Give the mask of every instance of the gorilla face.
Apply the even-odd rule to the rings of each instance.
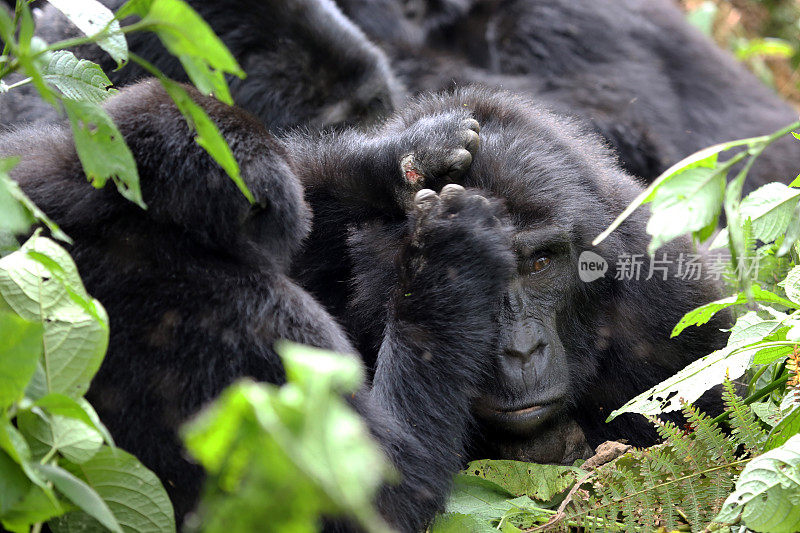
[[[496,387],[494,393],[483,397],[476,405],[476,410],[485,421],[499,430],[514,434],[529,435],[552,417],[562,411],[569,392],[569,380],[567,354],[558,331],[556,317],[562,315],[566,294],[557,288],[567,280],[571,269],[571,243],[567,233],[557,228],[525,229],[514,236],[513,247],[518,263],[518,273],[511,283],[499,318],[500,330],[498,365],[493,383]]]
[[[513,455],[507,442],[520,443],[518,457],[532,457],[527,451],[539,436],[554,435],[554,427],[576,420],[592,447],[609,438],[627,438],[633,442],[645,442],[652,437],[647,421],[616,420],[611,426],[604,423],[608,413],[632,397],[669,376],[693,360],[718,348],[722,342],[721,323],[670,339],[671,329],[686,312],[718,297],[716,284],[703,280],[684,280],[676,275],[679,254],[694,253],[688,240],[676,240],[658,250],[658,259],[665,253],[669,262],[668,273],[648,277],[646,212],[639,210],[606,240],[594,247],[591,242],[642,190],[634,179],[622,171],[596,138],[518,96],[467,90],[450,97],[450,106],[469,110],[481,124],[480,145],[472,165],[459,183],[503,202],[515,229],[511,245],[517,260],[517,272],[508,287],[499,312],[494,375],[472,409],[497,447],[500,442],[506,456]],[[583,251],[592,251],[608,263],[609,271],[595,281],[581,281],[577,261]],[[635,254],[641,261],[640,275],[632,279],[616,279],[614,269],[621,259]],[[424,101],[430,112],[441,112],[448,96]],[[436,189],[438,184],[424,185]]]

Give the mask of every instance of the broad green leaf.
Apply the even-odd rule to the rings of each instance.
[[[10,458],[4,451],[0,450],[0,517],[2,516],[19,501],[26,495],[31,486],[31,482],[27,477],[19,465]]]
[[[0,259],[0,295],[16,313],[28,320],[40,323],[44,328],[44,347],[42,363],[45,392],[61,393],[73,397],[81,397],[88,389],[89,383],[99,367],[107,348],[109,332],[107,315],[98,301],[92,301],[93,314],[86,311],[84,303],[77,303],[76,299],[90,299],[80,282],[75,265],[65,250],[52,241],[43,237],[34,236],[25,243],[21,249]],[[56,274],[28,255],[28,251],[35,251],[58,263],[63,272]],[[40,380],[35,373],[32,382]]]
[[[177,83],[165,78],[160,78],[161,82],[176,105],[189,124],[197,133],[195,141],[208,152],[211,157],[224,169],[251,204],[255,201],[253,196],[242,179],[239,166],[233,155],[232,151],[214,123],[200,106],[194,102],[186,91]]]
[[[228,388],[219,398],[184,429],[184,439],[187,449],[206,469],[210,477],[207,493],[200,510],[205,530],[212,533],[238,529],[243,531],[258,530],[266,519],[274,530],[298,531],[314,531],[316,515],[346,514],[370,531],[385,531],[389,529],[372,506],[374,494],[392,472],[379,447],[372,440],[363,419],[355,414],[342,398],[341,392],[355,388],[363,375],[360,362],[351,357],[337,356],[310,348],[303,348],[283,343],[275,347],[284,360],[288,383],[281,387],[243,381]]]
[[[738,294],[709,303],[690,311],[683,316],[671,333],[671,337],[674,337],[681,333],[686,327],[693,325],[701,325],[705,324],[718,312],[734,305],[738,305],[747,303],[747,297],[743,292]],[[752,288],[755,301],[759,302],[777,304],[792,308],[797,306],[790,301],[754,285]]]
[[[274,348],[280,355],[284,363],[287,379],[302,386],[313,385],[313,381],[321,381],[332,390],[339,392],[354,392],[364,379],[364,372],[363,365],[357,359],[328,351],[285,341],[279,341]]]
[[[66,470],[54,465],[39,465],[37,470],[46,478],[53,483],[57,490],[84,512],[93,517],[105,527],[115,533],[122,533],[121,526],[105,502],[92,487]]]
[[[153,472],[142,465],[134,456],[117,448],[103,447],[92,459],[79,465],[66,465],[65,468],[93,488],[105,502],[122,529],[129,532],[146,533],[171,533],[176,531],[173,507],[162,484]],[[95,531],[99,526],[94,518],[80,512],[73,512],[66,515],[58,521],[55,531]]]
[[[718,154],[739,146],[750,145],[758,142],[762,142],[767,138],[765,136],[722,143],[705,148],[676,163],[666,170],[632,201],[612,223],[591,242],[595,246],[601,242],[639,207],[644,204],[652,201],[660,188],[683,173],[696,168],[714,168],[717,164]]]
[[[732,328],[728,341],[728,345],[744,345],[760,341],[777,329],[782,326],[782,322],[778,320],[762,320],[755,311],[751,311],[739,317]]]
[[[792,307],[797,307],[800,302],[800,266],[796,266],[790,270],[785,279],[777,285],[782,286],[788,298],[796,304]]]
[[[102,436],[104,441],[112,447],[114,444],[113,439],[105,425],[100,421],[99,417],[89,402],[82,398],[74,399],[62,394],[52,393],[44,396],[36,400],[35,406],[46,409],[50,414],[59,415],[81,421],[98,432]]]
[[[49,495],[41,488],[37,486],[32,486],[24,497],[6,513],[1,516],[0,523],[7,529],[13,533],[29,533],[33,524],[47,521],[63,513],[68,508]]]
[[[735,491],[727,498],[719,515],[715,518],[715,522],[729,524],[740,521],[752,531],[775,533],[792,533],[800,531],[800,435],[796,435],[788,440],[784,445],[755,458],[747,464],[736,483]]]
[[[698,399],[706,390],[722,382],[727,378],[733,380],[741,376],[747,368],[751,358],[758,346],[744,348],[730,345],[691,363],[676,374],[635,397],[609,415],[607,422],[624,413],[638,413],[655,417],[663,413],[680,410],[683,403],[691,403]]]
[[[677,174],[654,191],[651,207],[651,215],[646,228],[647,233],[653,237],[647,249],[652,254],[663,244],[685,233],[699,232],[716,222],[725,191],[727,170],[725,166],[716,167],[716,156],[709,159],[709,165],[698,165]]]
[[[97,103],[101,103],[117,92],[115,89],[108,89],[113,84],[98,65],[90,61],[76,58],[74,54],[66,50],[60,50],[52,53],[44,78],[55,85],[63,94],[67,98]]]
[[[0,410],[22,398],[24,391],[36,368],[37,363],[42,352],[42,341],[43,329],[40,323],[31,322],[11,313],[0,311]]]
[[[223,74],[227,73],[242,77],[246,75],[227,48],[203,19],[187,4],[180,0],[131,0],[119,9],[118,17],[122,18],[129,15],[136,14],[142,18],[142,23],[156,33],[167,49],[181,61],[190,79],[201,92],[214,95],[222,101],[229,104],[233,103],[227,85],[224,81]]]
[[[54,7],[60,11],[79,29],[87,36],[93,36],[103,32],[103,37],[97,41],[97,45],[104,50],[120,65],[128,60],[128,49],[125,37],[121,30],[119,23],[114,17],[113,12],[96,0],[48,0]]]
[[[122,135],[106,112],[96,103],[66,99],[63,102],[72,127],[75,147],[87,177],[94,187],[99,188],[103,187],[109,178],[113,179],[121,195],[141,207],[146,208],[141,195],[138,172],[135,160]]]
[[[772,242],[785,233],[792,219],[793,212],[798,205],[798,199],[800,195],[800,191],[777,182],[767,184],[754,191],[742,200],[740,206],[740,213],[742,220],[750,218],[752,222],[752,234],[754,238],[764,242]],[[727,239],[728,229],[723,229],[716,237],[714,243],[723,242]]]
[[[446,513],[437,516],[434,522],[428,530],[428,533],[462,533],[466,532],[473,533],[496,533],[499,531],[487,521],[478,518],[470,515],[459,513]]]
[[[51,488],[35,468],[35,463],[31,463],[31,452],[27,442],[17,428],[8,422],[0,425],[0,450],[5,451],[12,460],[20,466],[26,477],[43,490],[52,502],[56,503],[56,498]]]
[[[57,415],[53,415],[46,418],[40,414],[28,411],[19,413],[17,420],[20,431],[26,436],[35,459],[39,460],[54,449],[71,461],[78,463],[86,462],[94,456],[101,447],[103,440],[98,432],[86,424],[78,420]]]
[[[784,239],[780,247],[776,253],[777,257],[782,257],[788,253],[793,245],[800,239],[800,202],[795,207],[795,208],[791,216],[789,224],[786,230]]]
[[[786,345],[787,346],[771,346],[760,349],[754,354],[752,364],[767,364],[777,360],[788,356],[794,349],[790,346]]]
[[[475,476],[460,474],[455,476],[452,490],[446,506],[446,513],[456,513],[469,515],[485,521],[499,520],[509,508],[507,502],[517,496],[494,482]]]
[[[0,219],[0,231],[4,231],[14,235],[19,235],[27,232],[34,220],[27,209],[14,198],[11,188],[15,185],[4,172],[0,176],[0,211],[3,215]]]
[[[786,416],[779,421],[771,431],[765,444],[764,449],[766,451],[774,449],[783,445],[792,437],[800,432],[800,405],[796,405]]]
[[[4,216],[0,222],[0,230],[4,229],[14,233],[26,233],[32,221],[37,220],[44,224],[50,231],[53,237],[68,243],[72,242],[68,236],[43,212],[27,197],[16,182],[9,177],[8,172],[18,163],[18,158],[0,158],[0,212],[8,214],[8,219]],[[17,210],[19,207],[23,210],[22,214]],[[10,198],[10,202],[6,201]]]
[[[510,460],[479,460],[469,463],[465,471],[470,475],[474,475],[493,482],[515,495],[526,495],[532,499],[547,502],[571,488],[583,472],[578,468],[566,466],[536,464]]]

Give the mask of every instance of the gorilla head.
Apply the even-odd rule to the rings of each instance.
[[[622,437],[639,446],[657,438],[646,419],[628,414],[605,425],[609,411],[723,344],[722,317],[704,328],[691,328],[672,340],[669,332],[685,312],[717,298],[717,287],[711,280],[677,278],[679,266],[693,251],[687,238],[674,241],[659,249],[652,264],[647,255],[646,212],[640,209],[597,247],[590,243],[642,190],[634,179],[622,171],[597,138],[522,97],[503,92],[468,88],[452,94],[426,96],[411,104],[387,123],[384,134],[456,110],[467,110],[481,124],[480,143],[470,168],[458,178],[424,176],[409,186],[439,191],[451,181],[502,202],[513,225],[512,247],[518,266],[499,308],[494,352],[485,355],[495,359],[494,374],[473,406],[491,450],[521,458],[542,458],[530,449],[539,446],[534,437],[546,435],[551,446],[554,427],[562,427],[564,418],[577,422],[590,446]],[[316,227],[346,227],[351,274],[326,272],[308,286],[336,313],[345,313],[345,322],[365,354],[376,350],[383,327],[396,252],[404,238],[403,211],[377,213],[375,221],[365,221],[366,216],[344,213],[353,220],[328,220],[332,199],[310,193]],[[579,256],[587,251],[597,254],[596,261],[607,264],[608,272],[593,281],[582,281],[578,271]],[[313,234],[306,250],[331,250],[331,234]],[[634,268],[631,276],[614,275],[618,265],[629,258]],[[342,306],[340,287],[346,287],[348,280],[334,276],[349,276],[348,305]],[[399,164],[397,180],[404,179]]]

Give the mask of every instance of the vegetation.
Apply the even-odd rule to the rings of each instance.
[[[598,241],[635,209],[650,203],[651,249],[689,232],[699,242],[710,240],[724,211],[727,227],[710,245],[729,250],[726,278],[733,295],[686,314],[672,334],[707,322],[715,313],[730,307],[737,316],[728,344],[610,414],[633,413],[648,416],[666,442],[648,449],[617,448],[610,463],[561,467],[505,461],[477,461],[457,477],[447,509],[430,531],[531,531],[575,528],[621,530],[707,530],[800,531],[800,178],[789,185],[770,183],[741,199],[742,185],[753,162],[776,139],[800,127],[798,122],[773,135],[721,144],[699,152],[669,169],[631,205]],[[135,458],[118,448],[84,396],[108,346],[109,323],[102,305],[87,294],[71,257],[57,242],[71,240],[30,201],[8,175],[16,160],[0,160],[0,396],[0,524],[10,532],[40,531],[45,523],[53,530],[175,531],[172,507],[159,480]],[[347,358],[287,344],[280,349],[290,382],[282,387],[243,381],[231,387],[183,431],[187,449],[210,474],[202,504],[187,526],[202,531],[251,530],[268,523],[274,531],[314,531],[320,515],[347,515],[371,532],[388,530],[370,503],[378,486],[393,475],[362,423],[341,398],[361,383],[360,367]],[[153,31],[182,62],[194,85],[231,104],[224,76],[244,74],[206,24],[182,0],[131,0],[115,15],[93,0],[54,2],[87,36],[59,43],[45,43],[33,35],[33,19],[26,0],[19,0],[12,17],[0,8],[0,92],[33,83],[43,99],[68,117],[88,181],[100,188],[110,179],[125,197],[145,208],[133,159],[114,124],[99,105],[115,91],[102,69],[65,49],[79,43],[96,42],[122,66],[129,60],[140,64],[160,80],[197,134],[197,140],[250,198],[230,151],[213,123],[180,86],[142,58],[128,52],[124,35],[136,31]],[[723,384],[727,412],[711,420],[691,404],[715,384]],[[658,417],[679,410],[686,416],[687,426],[679,427]],[[50,239],[38,230],[20,246],[15,236],[29,235],[33,223],[49,229]],[[23,76],[13,84],[2,82],[12,72]],[[125,26],[118,21],[135,14],[140,20]],[[717,10],[707,28],[715,32]]]

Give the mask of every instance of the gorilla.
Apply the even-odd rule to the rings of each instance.
[[[12,174],[28,195],[76,241],[70,249],[90,293],[106,305],[112,324],[109,351],[88,395],[120,446],[133,452],[166,483],[179,519],[196,504],[202,472],[182,458],[175,428],[240,375],[279,384],[286,379],[272,343],[280,338],[361,356],[373,379],[351,401],[402,475],[402,482],[382,488],[376,503],[391,524],[403,531],[419,531],[442,508],[452,476],[467,458],[501,454],[537,457],[538,437],[568,434],[575,449],[622,437],[639,446],[654,442],[657,436],[642,417],[623,416],[605,425],[606,413],[724,342],[723,316],[670,340],[670,329],[686,311],[718,297],[717,286],[709,280],[678,277],[682,258],[693,251],[688,240],[675,240],[658,250],[659,267],[646,256],[645,211],[638,212],[597,248],[589,243],[641,190],[590,132],[518,95],[474,88],[423,97],[375,128],[316,134],[292,132],[276,138],[245,112],[192,92],[193,98],[206,109],[232,147],[257,204],[250,206],[227,176],[194,141],[181,116],[159,85],[151,81],[127,87],[105,104],[137,159],[146,211],[125,200],[113,188],[93,189],[85,180],[66,124],[32,126],[0,139],[0,155],[22,156]],[[612,267],[625,257],[639,257],[641,277],[605,276],[591,282],[580,281],[577,258],[590,250]]]
[[[678,239],[660,248],[651,263],[647,253],[646,210],[640,210],[595,248],[590,243],[642,190],[637,181],[618,167],[592,133],[518,95],[469,87],[450,94],[425,96],[401,110],[372,134],[348,131],[318,139],[296,136],[284,139],[293,168],[297,169],[315,217],[314,227],[294,267],[295,276],[349,331],[368,366],[383,372],[385,334],[394,330],[397,306],[413,303],[417,317],[440,330],[428,313],[441,307],[413,292],[396,292],[407,281],[395,265],[404,263],[408,247],[423,246],[429,241],[409,230],[408,219],[415,201],[457,220],[464,210],[496,202],[504,206],[511,227],[515,272],[499,299],[484,310],[497,326],[498,337],[491,339],[492,376],[471,405],[481,429],[472,434],[469,453],[475,458],[497,455],[522,459],[541,458],[544,453],[558,463],[610,439],[626,439],[637,447],[654,443],[658,439],[649,422],[639,415],[624,415],[606,425],[607,415],[632,397],[668,377],[692,361],[724,345],[726,317],[719,316],[710,324],[670,338],[671,329],[687,311],[720,297],[713,280],[682,277],[681,262],[694,253],[689,239]],[[480,144],[473,158],[465,149],[447,167],[455,170],[471,159],[467,172],[444,172],[431,161],[448,162],[440,157],[414,161],[421,148],[392,168],[378,166],[399,157],[381,157],[354,175],[342,145],[371,151],[375,145],[391,146],[416,124],[439,121],[465,110],[481,124]],[[464,256],[424,256],[423,263],[436,261],[446,265],[435,278],[467,283],[477,249]],[[607,275],[589,283],[579,278],[578,259],[584,251],[591,251],[610,265]],[[625,258],[636,258],[640,265],[640,276],[617,276],[613,270]],[[580,435],[564,420],[578,423]],[[469,299],[487,296],[470,293]]]
[[[338,0],[344,11],[389,53],[398,73],[413,91],[432,91],[475,83],[527,93],[562,113],[583,118],[612,145],[625,169],[649,182],[684,156],[716,143],[771,133],[797,120],[798,113],[763,84],[741,64],[690,25],[672,0],[443,0],[422,3],[428,8],[414,18],[406,17],[404,24],[423,28],[418,18],[436,20],[438,25],[415,39],[390,17],[364,8],[360,0]],[[772,180],[786,180],[796,175],[800,144],[788,137],[775,143],[761,156],[749,175],[747,191]]]
[[[237,105],[255,115],[273,132],[299,125],[320,128],[372,122],[391,112],[403,94],[403,89],[390,70],[386,56],[329,0],[254,1],[248,0],[188,0],[189,4],[204,18],[229,49],[247,74],[245,79],[229,77],[228,81],[233,99]],[[33,87],[23,86],[0,97],[0,124],[8,125],[22,122],[58,120],[55,110],[40,100]],[[145,58],[173,79],[184,81],[188,79],[178,59],[167,52],[153,33],[142,31],[126,34],[130,50]],[[116,86],[125,86],[148,75],[140,66],[130,63],[120,71],[111,57],[97,46],[85,45],[72,49],[78,57],[100,64]],[[49,43],[80,36],[79,31],[60,11],[46,4],[36,18],[36,34]],[[125,0],[102,0],[103,4],[115,11]]]
[[[112,321],[109,351],[87,395],[121,447],[135,454],[164,481],[179,520],[196,504],[202,479],[200,469],[183,458],[175,428],[241,375],[277,384],[285,382],[283,367],[272,345],[282,338],[352,355],[356,353],[345,333],[322,307],[286,273],[310,226],[310,212],[286,144],[278,142],[255,118],[187,87],[196,102],[206,109],[232,148],[256,203],[251,206],[221,168],[196,144],[180,113],[157,82],[149,81],[127,87],[104,104],[137,159],[146,211],[123,198],[113,187],[96,190],[85,179],[66,122],[45,126],[32,125],[0,140],[0,154],[22,156],[12,174],[27,194],[75,240],[70,249],[89,292],[104,304]],[[500,332],[494,319],[514,268],[510,225],[497,201],[455,190],[435,198],[423,195],[407,205],[410,215],[402,224],[410,239],[399,247],[391,298],[373,380],[350,400],[402,475],[401,483],[382,488],[376,502],[388,521],[400,531],[420,531],[443,505],[453,474],[459,469],[472,421],[470,405],[491,373],[493,346]],[[391,139],[376,137],[364,145],[337,144],[336,174],[360,183],[390,175],[406,156],[434,179],[452,179],[465,170],[476,147],[478,125],[466,110],[458,109],[419,120]]]

